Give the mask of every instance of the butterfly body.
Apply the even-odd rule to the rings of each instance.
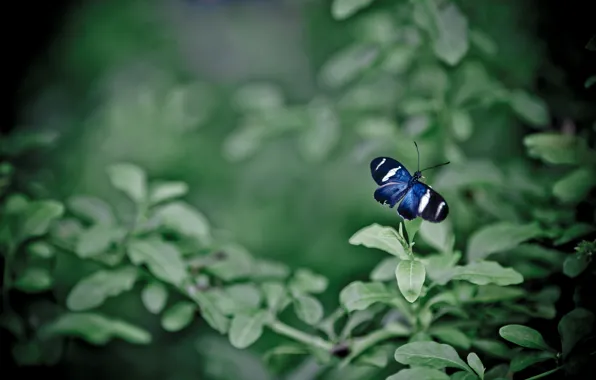
[[[419,181],[422,177],[422,173],[418,169],[412,176],[408,171],[400,162],[388,157],[378,157],[371,161],[370,167],[372,176],[375,181],[379,186],[374,193],[374,197],[376,201],[382,204],[388,204],[391,209],[401,201],[397,209],[398,214],[406,220],[411,220],[419,216],[423,219],[435,223],[443,221],[447,216],[449,212],[448,206],[444,198],[438,193],[425,184]]]

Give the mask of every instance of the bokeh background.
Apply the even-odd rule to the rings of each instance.
[[[453,167],[428,173],[429,183],[447,195],[470,175],[490,178],[501,170],[520,174],[514,181],[525,181],[522,137],[536,128],[559,130],[572,121],[575,129],[591,128],[596,115],[593,90],[584,89],[584,82],[596,68],[593,57],[584,48],[594,24],[582,2],[511,0],[488,2],[456,0],[474,32],[466,58],[454,68],[437,60],[415,27],[419,21],[394,6],[408,1],[378,1],[348,20],[334,20],[329,0],[105,0],[64,4],[52,8],[22,9],[22,25],[11,33],[20,55],[13,73],[7,73],[16,93],[7,125],[22,131],[43,131],[53,147],[23,158],[38,192],[61,200],[75,193],[99,196],[125,208],[127,203],[108,185],[105,166],[126,160],[146,169],[151,178],[186,181],[191,189],[186,199],[205,214],[216,234],[245,246],[255,256],[284,262],[292,268],[307,267],[330,278],[330,287],[322,298],[329,310],[338,303],[337,294],[348,282],[365,278],[384,254],[349,245],[348,238],[358,229],[373,222],[395,226],[399,221],[395,211],[381,207],[371,198],[375,187],[367,165],[377,155],[392,155],[415,171],[416,157],[413,141],[418,141],[423,167],[451,159]],[[158,317],[146,313],[138,297],[130,294],[107,302],[104,310],[117,310],[151,331],[155,341],[149,346],[138,347],[115,341],[102,348],[73,341],[62,363],[51,370],[73,378],[220,379],[262,379],[257,374],[265,371],[257,355],[279,338],[268,333],[249,350],[237,351],[200,321],[174,335],[161,330]],[[467,236],[490,213],[508,213],[494,200],[484,198],[485,210],[454,191],[449,199],[458,235]],[[449,104],[459,97],[490,103],[490,107],[471,106],[463,131],[433,116],[419,100]],[[504,89],[523,91],[549,113],[538,113],[539,121],[497,100]],[[66,265],[60,282],[73,284],[86,269]],[[370,46],[390,46],[382,60],[370,64],[377,54]]]

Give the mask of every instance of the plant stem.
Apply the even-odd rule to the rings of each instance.
[[[313,347],[319,348],[328,352],[333,348],[333,344],[317,336],[311,335],[303,332],[285,324],[277,320],[274,320],[268,324],[268,327],[275,332],[281,335],[288,337],[297,341]]]
[[[358,338],[351,346],[351,351],[349,355],[339,364],[339,368],[342,368],[346,366],[355,358],[370,348],[385,340],[398,336],[400,335],[395,332],[389,330],[384,329],[380,330],[377,330],[365,336]]]
[[[563,366],[558,366],[560,367],[554,368],[554,369],[540,374],[526,379],[527,380],[533,380],[545,377],[563,368]]]

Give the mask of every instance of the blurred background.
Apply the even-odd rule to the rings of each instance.
[[[426,35],[424,15],[411,11],[411,1],[376,1],[347,20],[333,19],[330,0],[106,0],[18,5],[16,25],[4,33],[11,40],[4,74],[13,97],[3,123],[14,130],[44,132],[52,147],[22,159],[40,196],[64,199],[73,193],[95,195],[116,203],[121,200],[106,181],[105,166],[126,160],[145,168],[151,178],[186,181],[191,189],[186,199],[205,214],[216,234],[245,246],[253,255],[283,262],[293,268],[307,267],[330,278],[329,290],[322,297],[329,310],[338,304],[337,293],[349,282],[364,278],[385,254],[347,244],[353,232],[371,223],[398,225],[396,211],[381,207],[373,199],[374,183],[369,175],[369,160],[380,155],[392,155],[413,171],[417,168],[413,140],[418,142],[423,168],[450,159],[453,167],[427,173],[428,181],[449,199],[455,227],[462,241],[481,222],[497,214],[499,206],[483,210],[455,189],[471,175],[493,180],[495,176],[519,174],[515,181],[530,181],[521,137],[537,129],[559,130],[571,120],[577,130],[595,128],[594,89],[586,90],[583,83],[596,69],[592,53],[584,48],[594,29],[586,4],[576,1],[505,0],[496,2],[454,1],[466,18],[470,32],[463,59],[452,65],[436,57]],[[72,378],[222,379],[268,379],[258,354],[278,338],[270,334],[246,351],[238,351],[200,322],[176,334],[162,331],[158,317],[146,313],[137,296],[120,296],[105,305],[106,310],[118,310],[151,331],[155,341],[149,346],[134,346],[116,341],[100,348],[81,342],[71,342],[62,362],[50,370]],[[81,275],[67,265],[60,282],[73,284]]]

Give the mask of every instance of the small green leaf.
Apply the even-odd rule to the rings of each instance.
[[[528,155],[535,158],[539,158],[547,163],[554,164],[575,164],[581,161],[587,153],[586,141],[577,136],[573,135],[550,132],[543,133],[537,133],[529,135],[524,138],[524,144],[528,151]]]
[[[403,260],[407,260],[408,256],[405,252],[401,243],[398,239],[397,231],[390,227],[384,227],[376,223],[369,226],[365,227],[358,231],[349,239],[349,243],[353,245],[362,245],[366,247],[379,249],[398,257]]]
[[[153,205],[169,200],[179,197],[184,196],[188,191],[188,186],[186,183],[178,181],[172,181],[170,182],[160,182],[152,185],[150,190],[149,201]]]
[[[436,327],[432,327],[428,332],[430,335],[435,337],[439,340],[450,345],[467,350],[469,349],[471,344],[470,340],[464,333],[459,330],[455,328],[449,327],[443,327],[440,326]]]
[[[511,364],[511,372],[517,372],[521,371],[534,364],[555,358],[554,354],[550,352],[540,351],[521,351],[512,359]]]
[[[593,75],[589,77],[585,80],[584,86],[586,89],[592,87],[595,83],[596,85],[596,75]]]
[[[124,292],[132,289],[137,279],[137,269],[133,267],[124,267],[113,270],[100,270],[81,280],[75,285],[68,295],[66,300],[66,304],[69,309],[73,311],[81,311],[94,308],[104,303],[107,298],[116,296]]]
[[[365,70],[372,66],[380,53],[377,48],[363,44],[357,44],[348,47],[341,50],[325,63],[321,69],[319,74],[320,82],[326,87],[330,89],[340,88],[347,84],[356,78]]]
[[[391,302],[394,296],[389,292],[383,283],[377,282],[372,282],[366,283],[357,281],[349,284],[340,292],[340,302],[349,312],[366,309],[371,305],[378,302],[387,303]]]
[[[596,177],[593,171],[587,168],[579,168],[570,173],[555,183],[552,190],[554,196],[558,198],[560,201],[568,203],[576,203],[582,201],[589,193],[592,188],[596,186]]]
[[[281,282],[269,282],[261,284],[261,287],[265,296],[268,308],[275,313],[282,311],[283,307],[287,305],[288,297],[286,290],[284,286]]]
[[[390,257],[381,261],[373,270],[370,275],[370,279],[373,281],[389,281],[395,279],[395,272],[398,265],[400,261],[397,257]]]
[[[295,357],[293,356],[302,355],[308,355],[309,351],[304,346],[295,344],[283,344],[275,347],[269,350],[263,355],[263,359],[266,364],[271,368],[278,369],[282,369],[287,368],[288,363],[286,363]]]
[[[406,300],[411,303],[415,302],[420,295],[425,278],[426,271],[424,266],[421,262],[412,260],[403,260],[398,265],[395,272],[396,277],[399,289]]]
[[[400,370],[399,372],[386,378],[386,380],[419,380],[423,379],[428,380],[449,380],[450,378],[448,375],[441,371],[436,369],[424,367],[414,367]]]
[[[235,347],[239,349],[245,349],[259,339],[263,332],[263,327],[266,322],[267,313],[262,311],[251,315],[238,314],[234,317],[231,323],[229,334],[230,343]]]
[[[102,315],[93,313],[68,313],[62,315],[55,320],[44,326],[40,329],[40,335],[47,338],[55,336],[73,336],[81,338],[93,344],[100,345],[104,345],[114,338],[119,338],[134,344],[149,344],[151,341],[151,334],[145,330],[121,320],[114,319],[110,319]]]
[[[595,317],[593,313],[583,308],[575,308],[575,309],[563,316],[558,325],[558,330],[561,337],[563,358],[567,357],[577,343],[583,338],[590,335],[593,330],[594,326]]]
[[[467,355],[467,362],[470,367],[477,373],[480,378],[480,379],[484,379],[484,376],[485,368],[482,362],[476,353],[473,352]]]
[[[41,241],[37,241],[27,245],[27,252],[32,256],[45,259],[51,258],[55,256],[55,251],[53,247],[47,243]]]
[[[520,90],[516,90],[511,92],[508,99],[510,105],[517,115],[521,117],[524,121],[533,126],[540,127],[544,127],[548,125],[550,121],[550,118],[546,104],[543,100]]]
[[[495,303],[495,302],[508,301],[520,298],[527,294],[522,287],[518,287],[508,286],[488,285],[483,286],[479,286],[476,294],[473,299],[474,302]]]
[[[110,205],[101,199],[92,196],[76,195],[69,198],[67,202],[67,205],[70,211],[78,217],[89,223],[98,224],[104,224],[111,225],[115,224],[116,220]]]
[[[512,357],[511,350],[505,344],[499,341],[486,339],[476,339],[471,342],[473,347],[480,350],[489,356],[501,359],[508,360]]]
[[[242,278],[248,277],[251,273],[253,269],[253,259],[249,252],[241,246],[230,245],[223,247],[222,251],[225,256],[223,260],[214,263],[207,266],[205,269],[215,276],[225,281],[230,281]]]
[[[156,219],[160,222],[163,227],[184,236],[194,238],[200,243],[207,243],[210,239],[210,229],[209,224],[205,216],[193,207],[185,202],[177,201],[162,206],[156,209],[154,215]]]
[[[233,100],[234,108],[242,112],[267,111],[283,107],[284,103],[284,97],[281,89],[274,84],[262,82],[258,83],[254,82],[241,86],[234,95]]]
[[[287,265],[277,262],[261,259],[256,259],[252,264],[252,272],[251,277],[254,279],[284,279],[288,277],[290,273],[290,270]],[[250,262],[247,267],[250,269]]]
[[[459,356],[454,348],[448,345],[434,342],[413,342],[400,346],[395,353],[395,360],[402,364],[414,366],[421,366],[439,369],[449,367],[461,369],[469,372],[473,372],[468,366]]]
[[[165,305],[167,300],[168,294],[166,287],[161,283],[157,281],[151,281],[144,287],[141,294],[141,298],[144,305],[148,311],[154,314],[159,314],[163,309]]]
[[[133,164],[127,163],[121,163],[108,166],[107,172],[111,183],[113,187],[125,193],[130,199],[139,204],[144,203],[147,198],[147,181],[145,172],[139,167]]]
[[[451,66],[457,65],[463,58],[469,49],[468,22],[465,16],[455,4],[450,2],[445,6],[436,10],[435,14],[438,34],[434,42],[433,47],[435,54],[439,59]]]
[[[451,223],[448,220],[441,223],[431,223],[426,221],[421,224],[420,233],[421,237],[430,245],[441,252],[450,252],[452,249],[454,241]]]
[[[19,274],[14,283],[15,288],[24,292],[31,293],[43,292],[51,288],[53,280],[48,270],[44,268],[34,267],[27,267],[23,272]]]
[[[596,231],[596,227],[593,226],[586,223],[576,223],[563,231],[559,237],[554,243],[556,246],[565,244],[567,243]]]
[[[459,141],[467,141],[471,137],[473,130],[473,122],[471,117],[468,112],[463,110],[457,109],[451,112],[450,126],[454,137]]]
[[[303,269],[301,268],[296,271],[293,277],[290,281],[289,287],[294,290],[303,293],[312,293],[316,294],[321,293],[327,288],[328,282],[327,278],[319,274],[317,274],[308,269]]]
[[[457,266],[452,269],[450,274],[446,279],[457,280],[464,280],[472,283],[478,285],[496,284],[497,285],[504,286],[518,284],[523,282],[523,276],[512,268],[504,268],[496,262],[488,261],[472,262],[464,266]]]
[[[192,322],[196,308],[194,304],[186,301],[182,301],[175,304],[169,308],[165,310],[162,316],[161,324],[165,331],[173,332],[181,330],[187,326]]]
[[[351,16],[360,10],[370,5],[374,0],[334,0],[332,4],[331,12],[334,19],[338,20],[342,20],[347,18]]]
[[[186,266],[178,249],[172,244],[168,243],[156,238],[144,240],[134,240],[130,242],[127,248],[128,256],[135,265],[146,264],[151,272],[158,278],[168,283],[179,286],[188,278],[188,274]]]
[[[214,329],[222,334],[227,333],[229,325],[229,321],[217,306],[213,302],[213,301],[204,294],[197,292],[193,292],[189,294],[193,300],[195,300],[199,305],[201,310],[201,315],[207,322]]]
[[[51,200],[44,200],[42,201],[35,201],[28,203],[26,207],[23,211],[19,232],[17,236],[20,241],[33,237],[44,235],[49,230],[51,223],[62,216],[64,212],[64,207],[61,203]]]
[[[317,324],[322,318],[324,313],[323,308],[320,302],[316,298],[309,296],[305,295],[301,295],[294,298],[294,309],[296,314],[301,320],[310,325]]]
[[[453,373],[450,378],[452,380],[478,380],[478,376],[476,374],[468,372],[463,371],[459,371],[454,373]]]
[[[591,256],[578,252],[567,257],[566,258],[563,265],[563,273],[569,277],[573,278],[579,276],[588,266],[591,261]]]
[[[506,340],[523,347],[547,351],[555,351],[548,346],[539,332],[533,329],[523,325],[511,324],[500,328],[499,331],[500,336]]]
[[[97,224],[82,232],[78,237],[75,249],[77,255],[82,258],[88,258],[96,256],[107,251],[113,243],[124,235],[124,234],[121,228],[115,226],[104,224]]]
[[[308,113],[310,121],[301,135],[298,141],[300,151],[306,160],[313,162],[319,162],[325,158],[337,144],[341,136],[341,128],[338,117],[334,109],[326,101],[317,99],[308,105]]]
[[[416,235],[420,229],[421,225],[423,221],[422,218],[416,218],[412,220],[404,220],[403,222],[408,238],[408,240],[411,244],[414,240]]]
[[[476,231],[469,239],[468,244],[467,257],[468,261],[476,261],[481,260],[493,254],[511,249],[528,240],[541,236],[542,232],[538,224],[518,224],[507,222],[499,222],[484,227]]]

